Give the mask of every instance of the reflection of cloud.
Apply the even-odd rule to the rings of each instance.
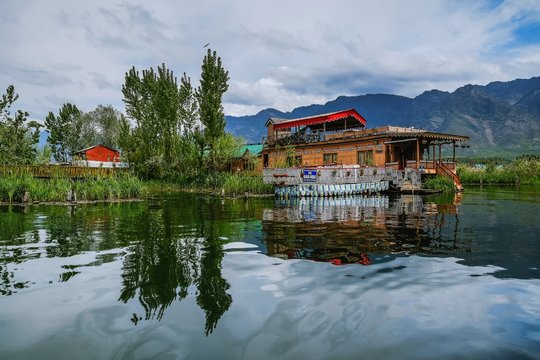
[[[483,275],[497,269],[486,267],[468,267],[457,264],[455,258],[426,258],[413,256],[367,267],[348,266],[339,267],[304,261],[283,262],[274,266],[275,259],[265,259],[262,255],[251,254],[238,261],[239,254],[225,257],[224,266],[236,302],[229,313],[225,315],[216,334],[231,344],[242,342],[246,358],[348,358],[356,358],[360,352],[363,356],[375,358],[421,358],[427,353],[445,353],[457,357],[477,354],[486,357],[502,354],[527,354],[534,357],[535,344],[534,335],[530,330],[537,316],[533,305],[540,294],[539,286],[531,286],[525,281],[500,280],[488,275],[471,278],[470,275]],[[250,276],[237,276],[246,268],[250,268]],[[257,291],[257,303],[252,302],[253,289],[262,289]],[[248,315],[240,314],[239,309],[252,309]],[[426,345],[425,338],[438,340]],[[469,339],[477,339],[482,345],[477,349],[478,343]],[[519,314],[515,320],[513,314]]]

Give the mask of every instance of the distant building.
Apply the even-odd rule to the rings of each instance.
[[[72,165],[86,167],[128,167],[128,163],[121,162],[120,151],[113,149],[101,144],[99,144],[78,151],[72,154],[73,158]]]
[[[247,171],[260,172],[262,169],[262,164],[261,157],[263,148],[263,144],[252,144],[248,145],[245,145],[241,147],[232,160],[230,166],[230,171],[233,172]]]

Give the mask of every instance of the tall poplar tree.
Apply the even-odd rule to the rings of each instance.
[[[142,70],[142,74],[133,67],[125,74],[125,81],[122,90],[128,116],[137,123],[132,135],[137,139],[132,143],[138,146],[137,150],[133,149],[132,153],[137,164],[145,175],[149,177],[160,177],[162,171],[168,169],[177,161],[176,152],[178,141],[178,131],[181,120],[181,99],[177,80],[172,71],[166,68],[164,63],[155,72],[153,68]]]
[[[75,151],[80,150],[78,140],[81,129],[77,124],[80,123],[81,112],[76,106],[70,103],[65,103],[59,110],[58,116],[55,116],[53,112],[49,112],[45,120],[45,126],[49,133],[47,140],[51,148],[54,159],[59,162],[65,162],[69,161],[71,154]]]
[[[208,49],[207,55],[203,59],[200,85],[197,89],[195,95],[198,101],[199,109],[199,116],[200,120],[205,127],[204,132],[206,143],[209,149],[210,161],[210,167],[213,172],[217,171],[219,167],[217,152],[217,145],[218,139],[224,135],[224,130],[226,123],[222,103],[223,94],[228,90],[229,73],[223,68],[222,61],[215,51]]]

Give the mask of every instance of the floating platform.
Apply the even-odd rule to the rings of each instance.
[[[398,170],[390,168],[371,168],[356,166],[349,167],[337,166],[323,166],[325,167],[301,168],[267,168],[263,170],[263,178],[265,182],[274,184],[276,197],[281,198],[310,197],[337,197],[378,193],[392,191],[405,192],[409,191],[416,192],[421,190],[421,174],[415,169]]]

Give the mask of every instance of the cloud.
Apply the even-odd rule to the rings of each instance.
[[[179,76],[186,71],[196,85],[206,42],[218,52],[231,76],[229,92],[225,96],[225,111],[232,115],[252,114],[270,106],[287,112],[297,106],[324,102],[338,96],[382,92],[413,96],[432,88],[450,91],[467,83],[484,84],[491,81],[536,76],[540,67],[539,40],[540,2],[534,0],[486,1],[415,0],[406,2],[397,0],[369,1],[338,0],[331,2],[316,0],[257,2],[238,0],[223,2],[201,0],[195,3],[161,0],[145,3],[122,0],[97,0],[90,2],[75,2],[67,0],[33,1],[6,0],[0,3],[0,33],[5,34],[0,59],[0,85],[14,84],[21,95],[21,103],[33,116],[42,117],[50,110],[55,110],[68,100],[89,111],[104,102],[123,110],[121,88],[125,72],[132,66],[142,69],[157,66],[163,62]]]

